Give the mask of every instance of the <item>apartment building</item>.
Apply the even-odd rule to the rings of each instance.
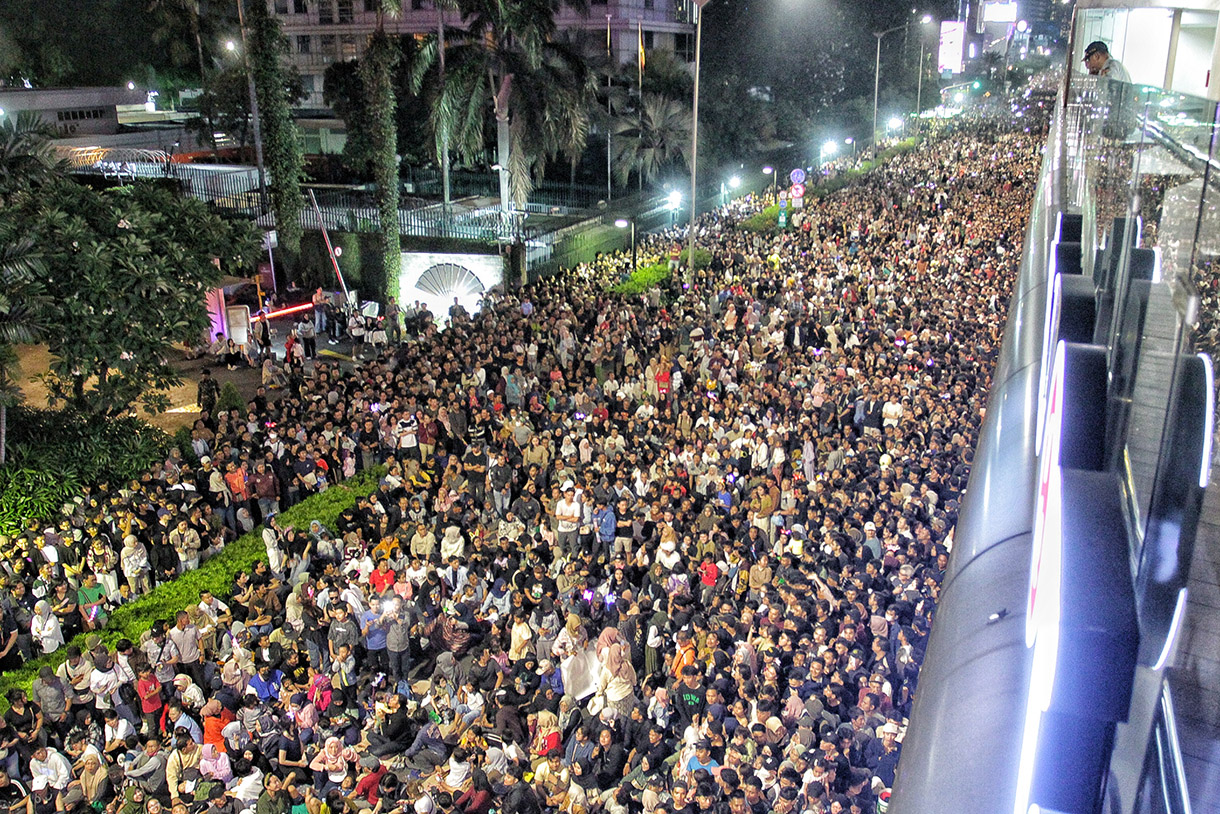
[[[694,2],[688,0],[592,0],[583,13],[565,5],[556,19],[561,36],[570,41],[584,43],[587,48],[605,48],[607,43],[620,62],[636,61],[641,40],[646,54],[655,49],[668,49],[690,62],[694,56]],[[269,0],[288,37],[293,61],[300,72],[307,95],[300,107],[312,110],[323,110],[323,75],[332,62],[360,57],[376,24],[377,0]],[[385,22],[389,31],[424,36],[437,31],[441,14],[430,0],[404,0],[402,16]],[[447,28],[461,25],[457,12],[446,11],[443,18]]]

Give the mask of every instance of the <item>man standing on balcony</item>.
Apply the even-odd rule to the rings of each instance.
[[[1130,84],[1131,80],[1129,73],[1121,62],[1111,56],[1104,41],[1093,41],[1086,47],[1083,60],[1086,68],[1091,75],[1107,77],[1118,82]]]

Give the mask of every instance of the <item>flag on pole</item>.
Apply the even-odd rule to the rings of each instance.
[[[642,21],[637,21],[638,31],[638,62],[639,82],[642,90],[642,78],[646,63],[646,59],[642,28]]]

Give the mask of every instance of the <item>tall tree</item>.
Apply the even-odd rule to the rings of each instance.
[[[505,219],[511,215],[513,202],[524,204],[531,190],[535,173],[548,161],[560,155],[570,157],[582,153],[588,137],[596,80],[576,50],[555,40],[555,16],[563,4],[558,0],[458,0],[463,26],[451,32],[453,42],[447,45],[445,81],[441,82],[435,69],[440,52],[435,38],[423,46],[414,74],[417,88],[431,82],[436,90],[430,122],[434,134],[448,134],[451,148],[469,162],[481,161],[486,149],[484,119],[489,106],[496,126],[496,158],[499,165],[501,204]]]
[[[305,176],[303,149],[299,132],[293,120],[291,107],[301,96],[291,94],[289,88],[300,85],[294,71],[284,67],[288,51],[288,42],[281,29],[279,21],[269,14],[265,0],[254,0],[250,10],[250,64],[258,99],[263,139],[265,163],[269,177],[270,198],[280,241],[292,252],[298,251],[302,232],[300,217],[303,206],[301,183]]]
[[[222,270],[238,275],[250,271],[262,250],[256,226],[246,220],[224,220],[200,200],[178,196],[154,185],[139,184],[103,193],[62,178],[37,189],[16,192],[5,211],[7,221],[39,247],[46,272],[41,278],[45,293],[56,306],[46,311],[43,335],[53,358],[44,380],[52,399],[86,415],[117,416],[138,403],[152,413],[168,405],[163,391],[181,380],[170,361],[173,342],[198,342],[210,325],[203,301],[208,291],[218,283]]]
[[[0,235],[0,467],[7,462],[7,409],[20,401],[21,391],[15,378],[18,367],[15,345],[35,342],[43,331],[45,310],[48,302],[42,293],[41,278],[45,272],[41,258],[30,235],[18,237],[13,223],[9,222]]]
[[[379,0],[377,12],[377,27],[371,38],[361,66],[361,71],[366,101],[369,107],[369,140],[373,155],[372,165],[379,216],[379,233],[386,296],[398,298],[399,294],[401,238],[399,218],[399,166],[394,85],[394,72],[401,56],[395,41],[386,34],[384,24],[387,15],[395,16],[401,13],[401,0]]]
[[[626,185],[632,173],[636,173],[642,186],[650,183],[665,170],[687,164],[691,140],[691,109],[685,102],[657,94],[645,93],[638,110],[627,111],[618,118],[615,125],[615,171],[620,183]]]

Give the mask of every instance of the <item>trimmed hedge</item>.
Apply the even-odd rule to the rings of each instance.
[[[170,582],[158,585],[152,592],[113,611],[104,630],[95,631],[111,650],[118,640],[126,638],[138,644],[140,636],[158,620],[172,620],[178,612],[197,602],[202,591],[206,589],[225,596],[237,571],[250,569],[255,561],[266,557],[260,526],[232,543],[197,569],[189,572]],[[306,500],[280,513],[281,524],[307,529],[310,521],[315,520],[332,529],[339,515],[376,489],[384,471],[384,467],[375,467]],[[81,633],[55,652],[32,660],[0,677],[0,702],[7,708],[3,698],[10,688],[18,687],[30,692],[32,682],[44,665],[57,669],[65,659],[66,644],[75,643],[83,650],[86,634]]]
[[[116,485],[147,472],[156,461],[163,459],[171,443],[170,435],[135,417],[103,419],[83,417],[69,412],[18,406],[8,410],[8,463],[0,469],[0,534],[15,536],[29,519],[43,521],[58,517],[63,506],[80,494],[84,485],[106,482]]]

